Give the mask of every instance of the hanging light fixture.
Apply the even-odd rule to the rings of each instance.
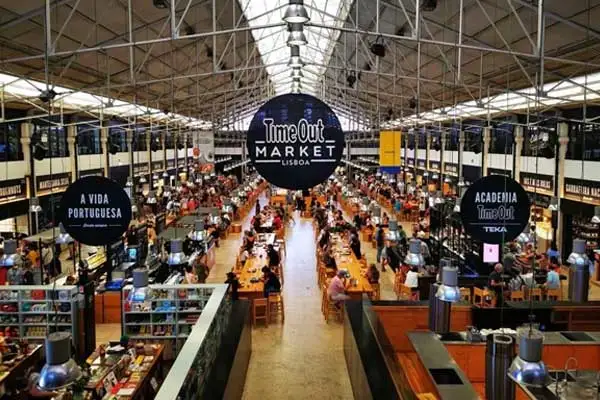
[[[11,239],[4,241],[4,255],[0,259],[0,267],[11,267],[22,264],[22,260],[16,252],[17,250],[17,244],[16,240]]]
[[[543,334],[539,331],[530,327],[527,327],[518,329],[519,350],[508,371],[509,375],[516,381],[527,386],[538,387],[545,387],[548,383],[549,379],[547,367],[542,360],[543,346]]]
[[[309,16],[304,5],[304,0],[289,0],[289,4],[283,16],[283,20],[288,23],[304,23],[310,20]]]
[[[162,175],[162,177],[166,179],[169,178],[169,175],[167,171],[164,171]]]
[[[131,177],[128,177],[125,185],[127,187],[133,187],[133,181]]]
[[[196,220],[194,223],[194,231],[193,231],[189,234],[189,238],[192,240],[197,241],[204,241],[205,237],[206,237],[205,233],[205,229],[204,222],[201,220]]]
[[[441,191],[437,191],[434,201],[434,204],[437,205],[444,204],[445,200]]]
[[[303,23],[290,23],[288,26],[289,34],[287,40],[287,46],[299,46],[307,44],[307,40],[305,35],[303,31]]]
[[[458,197],[455,205],[453,211],[457,213],[460,213],[461,209],[460,205],[461,205],[462,200],[466,191],[465,187],[463,186],[464,187],[459,187],[459,193],[460,193],[459,197]]]
[[[156,173],[155,172],[152,176],[152,180],[155,181],[157,181],[159,178],[158,174]]]
[[[600,206],[595,206],[594,211],[594,215],[591,220],[592,223],[600,223]]]
[[[523,246],[525,246],[534,241],[533,238],[529,224],[525,227],[525,228],[523,232],[517,237],[516,241]]]
[[[424,176],[425,178],[429,176],[429,174],[426,170],[423,174],[423,178]]]
[[[559,206],[558,203],[558,197],[555,196],[551,198],[548,208],[548,210],[553,211],[558,211]]]
[[[416,266],[418,267],[426,265],[422,254],[421,253],[421,241],[417,239],[411,239],[409,243],[409,251],[405,259],[405,263],[411,266]]]
[[[69,233],[67,233],[62,223],[60,223],[59,226],[60,233],[59,234],[55,241],[55,243],[60,244],[66,244],[71,243],[75,240],[71,237]]]
[[[35,197],[30,199],[30,212],[34,213],[38,213],[42,211],[42,206],[41,208],[39,198]]]
[[[71,338],[69,332],[53,332],[48,335],[45,340],[45,351],[46,363],[40,373],[40,377],[37,386],[44,391],[52,391],[65,388],[71,386],[82,377],[82,373],[81,369],[71,357]]]
[[[142,175],[139,180],[139,183],[143,184],[147,183],[147,180],[145,176],[143,175]]]
[[[299,46],[295,45],[294,46],[290,46],[290,59],[288,63],[288,67],[293,68],[302,68],[304,65],[304,63],[300,57],[300,50]]]
[[[439,285],[435,296],[439,299],[446,302],[455,302],[459,301],[461,296],[460,292],[460,288],[458,286],[458,268],[451,266],[443,266],[441,273],[441,285]]]
[[[586,241],[582,239],[574,239],[573,242],[572,251],[567,260],[570,265],[580,266],[584,266],[590,262],[586,253]]]
[[[463,177],[460,177],[457,184],[458,187],[461,188],[466,186],[465,182]]]
[[[439,179],[439,175],[436,173],[434,173],[432,177],[432,179],[436,180]]]
[[[174,266],[175,265],[180,265],[188,262],[187,256],[183,252],[183,243],[181,239],[172,239],[170,245],[170,253],[168,257],[168,265]]]
[[[163,192],[163,197],[170,197],[171,195],[171,191],[170,187],[165,187],[164,191]]]
[[[449,184],[450,183],[452,182],[452,179],[448,176],[447,175],[444,179],[444,182]]]
[[[157,204],[157,200],[154,191],[150,191],[148,194],[148,197],[146,203],[149,204]]]

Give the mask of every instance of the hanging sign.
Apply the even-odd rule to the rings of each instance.
[[[392,174],[396,174],[400,172],[400,167],[403,163],[401,157],[401,131],[380,131],[379,142],[379,159],[380,171]]]
[[[194,158],[198,159],[200,163],[214,163],[214,154],[215,150],[214,143],[214,133],[211,131],[200,131],[195,133],[194,134],[194,147],[193,154]]]
[[[440,170],[440,163],[436,161],[430,161],[429,164],[429,169],[433,171],[439,172]]]
[[[25,199],[27,194],[26,191],[26,179],[20,179],[8,180],[0,182],[0,204],[22,199]]]
[[[564,193],[566,198],[579,202],[583,202],[591,204],[600,205],[600,182],[584,180],[572,178],[565,178],[564,183]]]
[[[444,173],[451,175],[458,175],[458,166],[457,164],[445,163],[444,166]]]
[[[167,168],[170,169],[176,168],[175,167],[175,160],[173,159],[169,159],[171,160],[168,160],[167,164]]]
[[[415,164],[414,159],[415,158],[408,158],[407,163],[408,167],[414,167]]]
[[[155,161],[157,162],[152,162],[152,171],[154,172],[158,171],[162,171],[164,169],[163,166],[163,162],[161,161]]]
[[[100,168],[101,169],[96,169],[81,171],[79,176],[80,178],[88,176],[103,176],[104,174],[104,169]]]
[[[500,244],[514,240],[524,229],[529,222],[530,212],[530,201],[527,193],[521,185],[513,179],[501,176],[494,175],[480,178],[468,188],[461,201],[461,220],[466,231],[472,237],[486,243],[495,244]]]
[[[426,161],[424,160],[419,159],[418,161],[417,159],[417,168],[422,169],[426,169]]]
[[[487,172],[489,176],[490,175],[494,175],[503,176],[511,178],[512,176],[512,171],[508,170],[491,168],[488,168]]]
[[[147,162],[145,162],[143,163],[135,164],[134,167],[134,175],[141,175],[148,174],[149,172],[149,166]]]
[[[132,217],[130,198],[120,185],[116,182],[107,178],[96,176],[88,176],[77,180],[68,187],[62,197],[60,205],[60,220],[63,224],[66,231],[77,241],[84,244],[93,246],[108,245],[118,240],[127,229]]]
[[[553,178],[552,176],[520,172],[520,180],[525,190],[533,192],[538,192],[549,195],[553,195]]]
[[[247,147],[252,163],[261,176],[275,186],[286,189],[299,190],[309,189],[327,180],[340,162],[344,148],[344,135],[339,120],[330,107],[315,97],[305,94],[287,94],[273,98],[259,108],[252,120],[247,135]]]

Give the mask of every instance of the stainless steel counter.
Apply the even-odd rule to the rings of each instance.
[[[435,385],[442,400],[474,400],[480,398],[464,373],[458,366],[446,349],[444,343],[440,341],[437,335],[432,332],[410,332],[407,335],[412,344],[424,367],[428,372],[431,382]],[[439,371],[450,370],[454,372],[463,384],[437,384],[431,369]]]
[[[544,336],[544,345],[600,345],[600,332],[574,332],[578,334],[581,333],[588,335],[592,340],[575,340],[577,341],[570,340],[559,332],[543,332]],[[485,342],[468,342],[466,332],[457,332],[463,339],[462,341],[454,340],[440,340],[445,345],[479,345],[486,346]],[[568,334],[573,332],[564,331],[564,333]]]
[[[568,371],[568,379],[560,378],[557,380],[553,378],[547,386],[540,388],[529,387],[518,382],[514,381],[530,399],[537,400],[597,400],[599,396],[600,371],[588,370],[579,370],[577,371]],[[558,371],[558,373],[564,373],[564,371]],[[549,371],[552,374],[556,371]]]

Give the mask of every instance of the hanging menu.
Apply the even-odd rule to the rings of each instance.
[[[420,169],[426,169],[426,161],[424,160],[419,159],[418,161],[417,159],[417,167]]]
[[[140,163],[134,165],[134,175],[141,175],[148,174],[149,172],[149,167],[148,163]]]
[[[161,161],[155,161],[157,162],[152,162],[152,171],[154,172],[158,171],[162,171],[164,169],[163,166],[163,162]]]
[[[521,172],[520,175],[520,182],[526,191],[536,192],[550,196],[554,195],[553,176],[536,174]]]
[[[596,205],[600,205],[600,182],[583,180],[571,178],[565,178],[564,192],[565,198],[575,201],[587,203]]]
[[[458,165],[456,164],[446,163],[444,166],[444,172],[445,174],[454,175],[458,175]]]
[[[8,180],[0,182],[0,204],[2,204],[14,201],[21,200],[26,198],[26,179],[20,179]]]
[[[436,161],[430,161],[429,164],[429,169],[433,171],[439,172],[440,170],[440,162]]]
[[[36,191],[38,196],[49,194],[55,192],[62,192],[70,185],[71,181],[71,173],[60,173],[62,174],[57,174],[41,176],[36,176]]]

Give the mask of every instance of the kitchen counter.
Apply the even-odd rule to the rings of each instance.
[[[544,345],[600,345],[600,332],[575,332],[578,334],[583,333],[589,336],[593,340],[578,340],[576,341],[570,340],[559,332],[543,332],[544,338]],[[446,345],[462,345],[481,346],[485,346],[487,342],[473,342],[467,341],[467,336],[466,332],[455,332],[463,338],[463,340],[455,340],[451,339],[447,340],[440,338],[440,342]],[[569,334],[569,332],[565,332],[563,333]]]
[[[442,400],[463,400],[478,399],[479,397],[477,393],[464,373],[457,365],[435,333],[431,332],[411,332],[407,334],[409,339],[425,370],[428,371],[429,377],[436,388]],[[444,370],[455,374],[463,384],[449,384],[437,383],[431,370]]]

